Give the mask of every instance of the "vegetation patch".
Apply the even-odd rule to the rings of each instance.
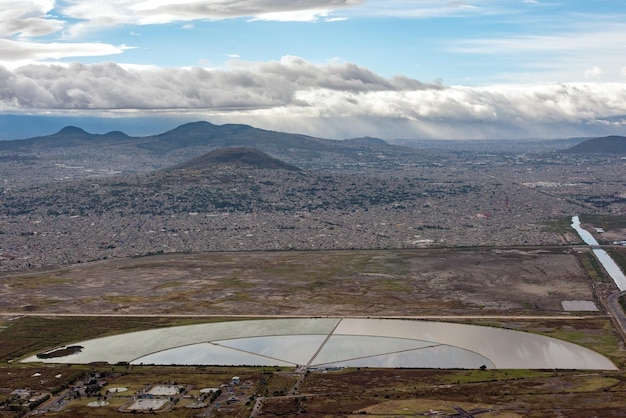
[[[59,358],[69,356],[69,355],[81,352],[84,347],[77,345],[73,345],[71,346],[64,347],[57,349],[37,354],[37,358],[44,359],[55,358]]]
[[[609,230],[621,229],[626,228],[626,215],[607,215],[589,214],[585,214],[581,216],[581,220],[586,223],[598,227],[602,228],[608,231]]]
[[[621,268],[622,272],[626,272],[626,247],[620,247],[618,248],[608,248],[607,251],[611,257],[616,263]]]

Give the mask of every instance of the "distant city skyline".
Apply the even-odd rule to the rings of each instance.
[[[0,128],[8,131],[20,129],[8,115],[31,115],[67,118],[113,118],[111,125],[132,126],[128,118],[165,118],[173,123],[202,119],[215,123],[244,123],[263,128],[331,138],[345,138],[369,135],[384,138],[542,138],[626,134],[626,5],[620,0],[497,0],[436,1],[432,0],[203,0],[68,0],[0,0],[0,120]]]

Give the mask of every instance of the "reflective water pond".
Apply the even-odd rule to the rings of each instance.
[[[609,359],[587,348],[545,336],[497,328],[447,323],[409,320],[314,318],[300,318],[226,322],[175,327],[136,332],[78,342],[67,342],[82,349],[77,352],[70,351],[63,357],[41,358],[33,355],[23,362],[65,363],[83,364],[95,362],[172,365],[233,365],[339,367],[473,368],[536,369],[577,369],[616,370],[615,366]]]

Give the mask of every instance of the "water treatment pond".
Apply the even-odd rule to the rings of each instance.
[[[587,348],[553,338],[522,332],[491,327],[424,321],[375,319],[300,318],[225,322],[174,327],[135,332],[78,342],[67,342],[82,349],[62,357],[43,358],[32,356],[22,361],[29,362],[86,364],[93,362],[168,365],[213,365],[306,366],[312,368],[351,367],[455,368],[472,369],[480,367],[510,369],[576,369],[615,370],[616,366],[607,358]]]

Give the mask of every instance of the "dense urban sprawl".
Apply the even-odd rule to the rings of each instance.
[[[298,171],[243,168],[237,165],[225,165],[207,170],[153,171],[167,164],[163,162],[130,160],[126,164],[103,151],[95,158],[85,151],[81,166],[75,154],[71,163],[60,163],[62,155],[42,161],[27,158],[5,157],[0,162],[3,184],[0,205],[0,260],[3,270],[8,270],[168,252],[340,249],[412,248],[432,246],[476,246],[563,245],[562,234],[551,226],[551,222],[579,213],[623,213],[625,205],[626,160],[618,157],[589,158],[476,152],[425,152],[393,158],[381,157],[379,164],[354,164],[338,160]]]

